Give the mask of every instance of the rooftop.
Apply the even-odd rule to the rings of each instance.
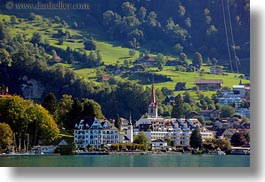
[[[204,80],[196,80],[195,83],[198,84],[212,83],[216,83],[221,84],[223,83],[223,80],[218,80],[210,79],[206,79]]]
[[[243,89],[246,87],[243,85],[233,85],[233,89],[239,89],[237,88]]]

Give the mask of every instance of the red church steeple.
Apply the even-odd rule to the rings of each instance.
[[[152,103],[156,104],[155,94],[154,83],[154,76],[153,78],[152,85],[151,98],[151,105]]]
[[[154,82],[154,78],[153,76],[152,88],[151,92],[150,103],[148,109],[148,111],[149,117],[156,118],[158,117],[158,107],[155,97],[155,93]]]

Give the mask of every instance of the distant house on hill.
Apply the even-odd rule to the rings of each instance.
[[[182,63],[180,61],[176,60],[169,60],[166,62],[166,66],[173,66],[182,65]]]
[[[106,82],[110,80],[112,77],[108,75],[103,75],[100,80],[102,82],[106,81]]]
[[[156,59],[154,56],[145,56],[135,61],[134,64],[138,64],[147,66],[148,67],[154,67],[158,66],[158,62],[157,64]]]
[[[207,79],[203,80],[196,80],[195,83],[199,90],[208,90],[206,89],[213,90],[218,90],[222,88],[223,80],[216,80],[210,79]]]
[[[222,67],[218,66],[212,66],[210,69],[210,74],[216,74],[221,75],[222,73]]]
[[[131,69],[130,67],[131,72],[136,73],[137,72],[141,72],[145,71],[145,70],[144,66],[140,65],[134,65]]]
[[[58,62],[62,62],[62,58],[60,56],[56,56],[55,58],[55,62],[60,63]]]
[[[230,140],[232,136],[236,131],[236,129],[219,129],[218,131],[217,129],[216,136],[215,137],[219,139],[224,139],[225,138]]]
[[[227,118],[218,118],[213,122],[213,126],[218,129],[225,129],[232,128],[237,129],[243,127],[241,126],[242,122],[241,124],[241,119],[240,119],[236,117],[229,117]]]
[[[202,110],[198,112],[199,115],[204,117],[205,120],[214,119],[218,118],[220,114],[220,110]]]

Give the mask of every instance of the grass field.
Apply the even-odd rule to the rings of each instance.
[[[42,34],[43,38],[48,40],[50,45],[61,48],[65,50],[68,47],[78,50],[84,50],[84,46],[83,43],[78,41],[80,39],[69,41],[67,40],[61,45],[58,44],[58,39],[54,39],[52,36],[57,33],[58,29],[59,29],[60,25],[55,23],[51,23],[51,20],[46,18],[42,18],[43,20],[39,22],[34,21],[30,21],[26,19],[19,19],[20,22],[15,24],[9,29],[12,36],[14,36],[19,33],[26,35],[27,39],[31,38],[34,32],[38,32]],[[116,43],[108,42],[103,41],[94,39],[96,42],[97,50],[99,50],[102,56],[103,61],[105,65],[114,64],[118,63],[123,65],[124,60],[134,60],[139,57],[139,53],[137,50],[135,55],[132,57],[129,56],[129,49],[121,46]],[[69,28],[64,28],[70,33],[72,37],[86,37],[85,33]],[[6,15],[0,15],[0,19],[5,19],[6,21],[10,21],[10,16]],[[87,37],[91,34],[87,33]],[[85,51],[89,54],[90,51]],[[99,35],[94,37],[101,37]],[[95,33],[92,34],[95,35]]]
[[[175,71],[175,68],[172,66],[165,66],[163,70],[159,72],[155,73],[170,77],[173,80],[171,81],[160,83],[156,83],[155,86],[160,89],[163,87],[165,87],[171,90],[174,90],[177,82],[186,82],[186,88],[189,89],[195,87],[195,81],[198,79],[219,79],[223,80],[223,87],[227,87],[232,88],[233,85],[238,85],[241,79],[239,78],[240,74],[229,73],[225,73],[225,75],[216,75],[205,73],[201,75],[197,72],[183,72]],[[214,91],[201,91],[204,95],[209,96],[217,92]],[[195,97],[197,96],[196,91],[192,90],[189,90],[190,94]],[[184,93],[184,91],[174,91],[175,95]],[[249,83],[251,81],[247,80],[242,80],[244,84],[245,83]],[[205,70],[209,70],[208,66],[204,66],[203,69]],[[151,85],[147,85],[145,86],[151,87]]]
[[[195,84],[194,82],[198,79],[222,79],[223,81],[223,86],[226,87],[231,87],[234,85],[235,85],[239,84],[240,80],[240,78],[237,78],[241,75],[239,74],[227,73],[224,75],[217,75],[205,73],[201,75],[197,72],[183,72],[175,71],[175,68],[171,66],[165,66],[163,70],[157,73],[158,74],[166,75],[172,79],[174,83],[181,82],[186,82],[186,88],[191,88],[195,86]],[[157,87],[162,87],[164,86],[171,89],[174,89],[175,84],[173,85],[172,86],[172,82],[167,82],[163,83],[159,83],[158,82]]]
[[[15,36],[17,33],[25,34],[29,41],[34,32],[38,32],[42,34],[44,39],[48,40],[50,45],[65,49],[69,47],[78,51],[84,51],[84,46],[82,42],[80,42],[80,38],[85,37],[93,36],[95,39],[97,48],[100,52],[102,56],[103,61],[105,65],[114,64],[118,64],[122,65],[124,62],[124,60],[130,60],[135,61],[139,56],[139,51],[136,51],[136,54],[132,57],[129,56],[129,49],[121,46],[115,42],[111,42],[105,41],[101,31],[91,27],[85,30],[81,29],[80,30],[72,29],[67,27],[64,29],[71,33],[72,38],[73,37],[71,41],[67,40],[64,41],[63,45],[58,45],[58,39],[53,38],[53,35],[56,34],[61,25],[54,23],[51,19],[45,18],[39,16],[37,21],[19,18],[19,23],[15,23],[9,28],[11,35]],[[202,66],[202,69],[206,72],[203,74],[196,72],[183,72],[175,71],[175,67],[171,66],[165,66],[162,71],[156,72],[156,74],[164,75],[170,77],[172,81],[160,83],[156,83],[155,87],[161,89],[163,86],[173,91],[177,82],[186,82],[186,88],[189,89],[195,87],[195,81],[198,79],[223,79],[223,86],[231,88],[233,85],[237,85],[240,81],[239,74],[227,73],[224,75],[216,75],[208,74],[209,70],[209,66]],[[85,80],[90,81],[96,82],[97,79],[96,74],[96,69],[92,68],[83,68],[78,66],[66,64],[61,64],[73,70]],[[10,15],[0,15],[0,19],[5,19],[6,21],[10,21]],[[122,81],[127,81],[129,78],[124,78],[120,76],[115,76],[116,79]],[[208,96],[210,96],[216,92],[210,91],[204,91],[203,93]],[[191,95],[196,96],[196,91],[191,91]],[[183,93],[183,91],[179,92],[174,91],[174,94]],[[249,83],[249,81],[243,80],[243,83]],[[148,70],[155,70],[158,68],[151,68]],[[140,80],[131,80],[137,82]],[[144,85],[149,87],[152,85]],[[172,60],[174,58],[169,56]],[[90,51],[85,51],[88,53]]]
[[[121,63],[119,64],[123,63],[123,61],[127,59],[128,60],[134,60],[138,58],[139,57],[139,53],[140,52],[136,51],[136,54],[132,57],[129,56],[129,50],[128,48],[124,48],[120,46],[116,46],[106,42],[102,42],[98,41],[96,43],[98,50],[100,50],[104,63],[104,64],[108,65],[110,64],[117,63],[118,60]]]

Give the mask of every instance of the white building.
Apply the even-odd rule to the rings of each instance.
[[[152,149],[159,149],[157,150],[165,149],[167,146],[167,142],[161,139],[159,139],[152,141],[151,144]]]
[[[209,131],[209,130],[205,128],[201,128],[200,132],[202,137],[202,141],[211,140],[213,137],[214,139],[214,137],[213,133]]]
[[[80,120],[80,122],[75,125],[74,134],[74,142],[77,143],[78,147],[81,148],[85,148],[89,146],[97,148],[101,147],[103,145],[118,143],[120,139],[119,135],[118,130],[114,125],[107,120],[101,120],[94,118],[89,118],[85,119]]]
[[[250,109],[246,108],[238,108],[234,111],[236,111],[236,113],[246,117],[249,119],[250,119]]]
[[[232,92],[224,92],[222,97],[218,99],[219,103],[223,106],[226,105],[235,105],[235,108],[241,107],[240,106],[242,102],[242,99],[239,94],[235,94]]]
[[[193,129],[195,129],[197,125],[201,128],[203,127],[202,126],[200,122],[196,119],[177,119],[175,118],[165,119],[161,117],[158,117],[158,105],[155,99],[154,84],[152,85],[151,102],[148,107],[148,113],[149,117],[147,118],[142,118],[140,119],[135,123],[134,134],[135,135],[142,131],[143,131],[148,139],[151,143],[154,141],[160,140],[171,139],[174,143],[175,146],[189,146],[190,144],[190,137]],[[201,132],[203,140],[207,138],[213,137],[213,135],[210,131],[206,130],[201,130]]]
[[[237,95],[242,98],[245,97],[246,93],[246,90],[245,85],[234,85],[233,87],[233,91],[235,95]]]

